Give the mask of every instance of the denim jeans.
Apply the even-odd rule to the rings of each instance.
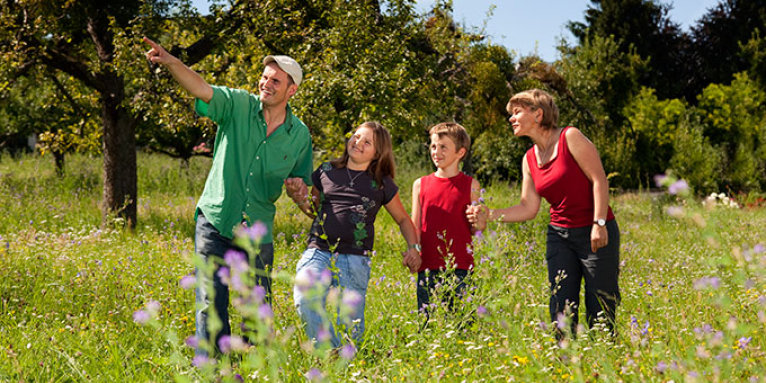
[[[607,246],[599,249],[594,254],[591,249],[591,227],[567,228],[548,225],[546,256],[551,293],[549,309],[552,321],[556,321],[560,314],[571,309],[571,328],[573,332],[578,322],[578,310],[580,299],[580,282],[585,279],[585,296],[586,316],[589,327],[593,325],[601,313],[609,329],[613,330],[616,308],[620,300],[620,294],[618,285],[620,234],[616,220],[607,221],[608,242]]]
[[[195,236],[195,252],[206,263],[212,262],[216,264],[215,271],[212,277],[212,291],[207,291],[210,284],[209,277],[199,270],[195,270],[198,282],[196,290],[196,339],[214,342],[215,350],[218,350],[220,337],[231,334],[231,329],[229,321],[229,286],[223,283],[218,274],[218,270],[223,263],[223,257],[228,250],[236,250],[244,253],[250,264],[250,257],[244,250],[234,245],[231,239],[222,236],[200,211],[197,218]],[[255,258],[256,278],[255,283],[265,289],[267,302],[271,305],[271,279],[269,275],[273,262],[273,243],[260,244],[260,252]],[[213,313],[221,320],[222,328],[214,334],[214,339],[209,328],[210,302],[213,298]],[[207,351],[199,346],[196,351],[196,355],[207,356]]]
[[[344,326],[357,346],[362,343],[364,330],[364,314],[367,288],[371,269],[371,261],[369,257],[350,254],[339,254],[312,248],[305,250],[296,267],[296,283],[294,289],[294,302],[299,315],[305,325],[306,333],[310,340],[322,342],[329,340],[334,348],[340,347],[343,334],[331,325],[326,308],[326,300],[330,286],[340,288],[341,301],[338,305],[336,327]]]

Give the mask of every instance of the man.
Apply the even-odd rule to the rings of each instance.
[[[256,266],[256,283],[265,289],[267,300],[271,304],[271,281],[269,275],[273,261],[273,243],[272,233],[276,202],[285,183],[288,195],[304,210],[309,209],[307,184],[311,185],[312,149],[310,133],[305,124],[292,114],[288,101],[295,93],[302,80],[302,69],[296,61],[287,56],[266,56],[263,61],[265,67],[258,87],[259,95],[254,95],[244,90],[210,85],[198,74],[153,41],[144,36],[144,41],[152,47],[145,55],[150,62],[163,65],[183,88],[195,97],[195,110],[200,115],[212,119],[218,126],[215,142],[212,166],[196,209],[195,251],[206,262],[214,262],[219,266],[225,253],[230,250],[241,250],[232,244],[234,227],[244,224],[251,225],[260,221],[267,229],[260,241],[260,253],[250,263]],[[213,291],[209,291],[208,277],[197,270],[198,286],[196,292],[196,336],[198,340],[212,341],[217,349],[222,336],[231,334],[228,312],[229,295],[228,286],[222,283],[217,266],[212,281]],[[213,335],[209,327],[208,312],[211,295],[213,295],[214,309],[222,323],[222,329]],[[198,346],[197,355],[207,356],[206,350]]]

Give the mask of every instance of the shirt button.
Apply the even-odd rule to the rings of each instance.
[[[253,173],[251,172],[248,174],[251,176],[253,176]]]
[[[256,160],[259,160],[259,156],[256,156]]]
[[[267,142],[265,140],[261,143],[265,144]]]
[[[246,190],[248,193],[250,189],[248,188],[246,188]]]

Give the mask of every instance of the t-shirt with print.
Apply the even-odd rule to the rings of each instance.
[[[337,168],[326,161],[316,169],[312,175],[313,186],[320,192],[320,205],[318,213],[312,224],[308,247],[345,254],[366,255],[372,251],[374,242],[374,222],[380,207],[391,201],[397,194],[398,188],[391,177],[385,177],[381,187],[368,172],[351,170],[345,167]]]

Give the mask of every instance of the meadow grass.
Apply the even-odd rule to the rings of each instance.
[[[415,280],[400,263],[405,244],[390,216],[382,210],[376,223],[376,246],[367,300],[365,341],[352,358],[333,358],[310,347],[293,306],[292,294],[295,265],[303,250],[310,221],[286,198],[280,199],[275,227],[275,272],[273,317],[262,316],[259,324],[265,337],[253,348],[223,356],[214,366],[192,367],[193,350],[184,343],[194,331],[194,292],[180,287],[180,279],[193,273],[193,211],[209,167],[209,159],[193,158],[188,167],[166,157],[139,153],[139,223],[134,232],[103,226],[98,204],[101,194],[101,160],[96,157],[69,155],[65,176],[57,177],[50,157],[26,156],[0,159],[0,205],[4,214],[0,227],[0,381],[126,381],[263,381],[456,381],[766,381],[766,251],[766,209],[703,208],[698,200],[646,193],[627,193],[611,198],[622,234],[620,287],[623,298],[617,314],[617,336],[613,338],[597,328],[557,342],[548,315],[548,291],[545,253],[546,207],[532,222],[506,225],[493,223],[476,242],[476,266],[471,294],[451,315],[437,307],[433,321],[425,330],[416,311]],[[486,187],[485,199],[491,207],[507,206],[518,201],[518,189],[498,182]],[[409,209],[411,180],[428,172],[427,163],[402,167],[397,177],[402,199]],[[136,323],[133,314],[155,304],[160,304],[145,324]],[[235,311],[232,321],[236,330],[241,317]]]

